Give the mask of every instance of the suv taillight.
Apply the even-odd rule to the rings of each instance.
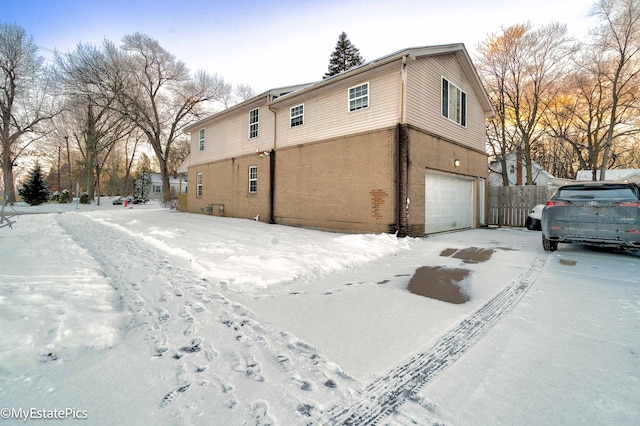
[[[640,208],[640,202],[619,202],[615,204],[618,206],[627,207],[636,207]]]
[[[560,201],[549,200],[546,204],[547,207],[566,206],[572,205],[571,204],[571,203],[567,201]]]

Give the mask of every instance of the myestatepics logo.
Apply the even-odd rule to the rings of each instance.
[[[59,419],[63,420],[70,419],[88,419],[88,412],[85,410],[77,410],[72,408],[56,409],[45,409],[31,408],[27,409],[19,408],[0,408],[0,419],[19,419],[25,421],[31,420],[52,419]]]

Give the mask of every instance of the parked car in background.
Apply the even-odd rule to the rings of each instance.
[[[525,223],[525,227],[529,230],[534,230],[541,231],[541,219],[542,211],[545,206],[544,204],[534,206],[529,213]]]
[[[559,243],[578,243],[604,247],[640,249],[640,189],[636,183],[618,182],[584,182],[568,184],[558,188],[544,207],[541,220],[542,244],[545,251],[556,251]]]

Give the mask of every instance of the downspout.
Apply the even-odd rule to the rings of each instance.
[[[270,165],[270,172],[269,207],[269,224],[275,224],[274,209],[275,187],[275,178],[276,156],[275,149],[271,149],[269,157]]]
[[[402,207],[401,198],[402,192],[400,187],[401,183],[400,172],[401,174],[401,156],[400,141],[401,123],[397,123],[396,127],[395,136],[395,152],[396,158],[395,171],[396,191],[395,222],[396,234],[400,236],[401,224]]]
[[[402,230],[402,211],[403,207],[402,196],[402,190],[401,186],[402,182],[401,176],[402,170],[402,154],[401,139],[402,125],[407,121],[405,116],[406,110],[405,106],[406,98],[406,74],[407,56],[405,55],[402,59],[401,78],[400,103],[399,120],[396,127],[395,138],[395,153],[396,159],[395,170],[396,189],[395,224],[396,232],[399,236],[403,236],[404,232]]]
[[[274,121],[273,130],[273,146],[270,152],[269,158],[270,164],[270,173],[269,180],[270,178],[269,191],[269,224],[276,224],[274,210],[275,212],[275,179],[276,157],[277,117],[276,111],[272,109],[270,104],[271,100],[271,96],[270,93],[267,97],[267,102],[268,108],[273,114]]]

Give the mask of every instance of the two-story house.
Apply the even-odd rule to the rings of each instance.
[[[192,134],[191,152],[187,163],[180,168],[188,170],[189,186],[186,211],[255,219],[266,222],[331,230],[361,232],[396,232],[400,235],[420,236],[430,233],[476,227],[485,223],[485,194],[487,175],[487,156],[485,152],[485,117],[492,115],[492,107],[463,43],[402,50],[319,82],[271,90],[197,122],[186,130]]]

